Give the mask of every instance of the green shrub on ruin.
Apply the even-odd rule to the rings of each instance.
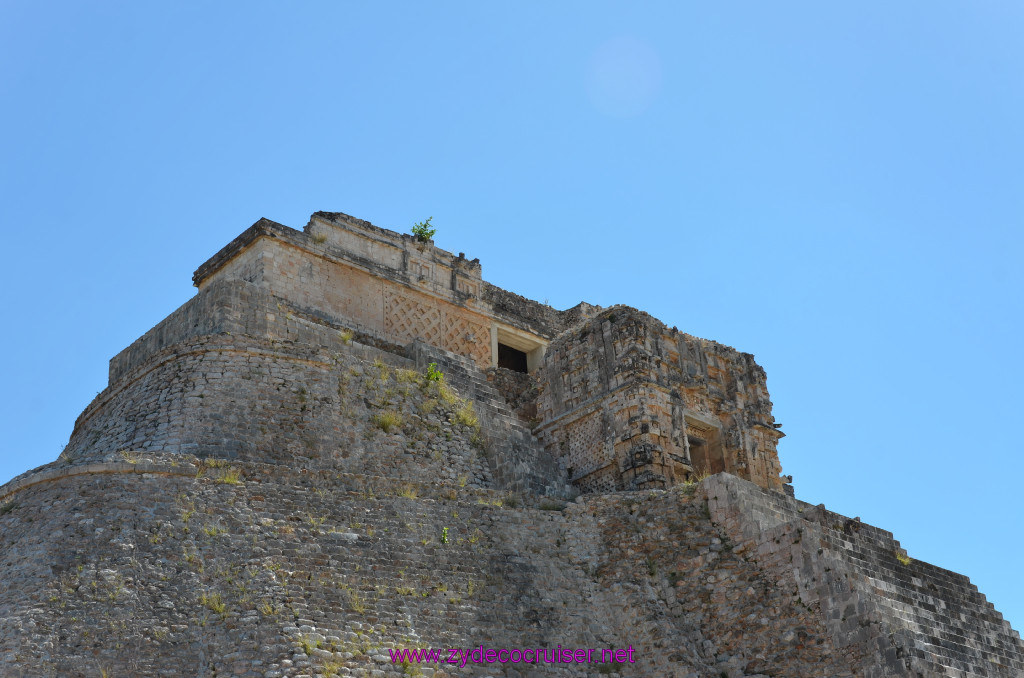
[[[411,229],[411,232],[417,241],[425,243],[430,241],[436,233],[437,229],[432,227],[431,223],[432,219],[432,216],[424,221],[415,223]]]
[[[444,373],[438,370],[437,363],[432,362],[429,363],[425,377],[428,382],[440,383],[444,383]]]

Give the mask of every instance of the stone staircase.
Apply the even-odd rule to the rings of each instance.
[[[1024,675],[1024,663],[1016,659],[1024,650],[1019,636],[970,581],[967,577],[921,561],[913,560],[906,564],[897,559],[899,544],[882,530],[862,530],[853,536],[835,528],[824,530],[824,540],[858,576],[853,585],[871,595],[879,606],[890,611],[888,617],[893,625],[900,625],[906,630],[907,652],[913,657],[912,666],[928,675],[960,676],[991,675]]]
[[[888,626],[904,658],[908,658],[915,675],[966,678],[970,676],[1024,676],[1024,646],[1019,635],[967,577],[918,560],[901,560],[903,551],[892,533],[807,503],[724,475],[713,477],[710,486],[715,499],[737,508],[743,517],[736,526],[748,540],[763,541],[790,524],[797,531],[804,526],[821,535],[824,557],[847,572],[854,596],[869,602]]]
[[[439,370],[444,373],[446,381],[464,397],[472,400],[486,440],[491,471],[498,486],[516,492],[565,498],[572,495],[565,471],[534,436],[530,430],[515,414],[505,400],[471,359],[416,341],[406,348],[408,356],[415,361],[417,369],[425,371],[430,363],[436,363]]]

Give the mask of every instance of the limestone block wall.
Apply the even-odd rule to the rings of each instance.
[[[446,382],[473,403],[475,414],[479,417],[487,436],[486,445],[491,470],[498,485],[515,491],[561,497],[574,494],[574,490],[568,483],[565,469],[538,441],[484,374],[467,358],[416,341],[409,349],[418,370],[426,370],[431,362],[444,373]]]
[[[472,360],[436,349],[449,380],[444,384],[425,382],[424,344],[418,349],[392,347],[387,351],[359,343],[353,333],[292,312],[294,307],[247,282],[224,281],[210,286],[111,362],[114,380],[81,415],[61,458],[72,461],[108,460],[124,450],[144,450],[250,460],[388,476],[398,480],[458,479],[472,487],[495,487],[561,496],[568,492],[563,471],[525,427],[518,422]]]
[[[141,452],[130,461],[54,465],[0,488],[0,662],[20,676],[231,675],[255,677],[409,675],[410,669],[390,663],[388,647],[634,647],[637,663],[603,668],[598,664],[544,666],[539,675],[580,676],[611,675],[685,678],[912,675],[889,636],[837,634],[827,611],[840,608],[806,598],[800,573],[788,559],[792,543],[769,554],[739,538],[736,514],[719,524],[721,485],[679,486],[671,490],[583,496],[569,504],[463,487],[456,482],[397,482],[391,478],[241,461],[214,462],[184,455]],[[533,667],[471,664],[464,668],[446,666],[433,675],[522,676]],[[988,675],[1015,675],[990,668]]]
[[[693,472],[729,472],[775,490],[782,487],[776,444],[782,435],[774,424],[764,373],[749,354],[672,330],[640,311],[621,306],[606,310],[559,336],[548,348],[545,364],[539,373],[538,434],[550,451],[562,459],[576,485],[586,491],[607,491],[651,487],[667,487],[687,479]]]
[[[863,669],[868,678],[896,675],[964,677],[969,676],[1024,676],[1024,645],[1019,636],[965,576],[910,558],[889,532],[730,477],[722,474],[705,481],[711,519],[723,526],[741,551],[755,555],[767,567],[771,562],[794,573],[793,587],[803,604],[819,609],[838,645],[874,644],[879,659]]]
[[[483,369],[494,363],[494,335],[499,331],[522,333],[539,347],[561,328],[560,312],[484,283],[480,263],[411,238],[342,214],[317,212],[302,233],[265,219],[258,222],[200,267],[193,277],[201,292],[216,281],[241,280],[266,289],[308,313],[327,316],[384,341],[404,345],[416,339],[471,358]]]
[[[471,426],[453,424],[451,419],[464,402],[453,394],[449,403],[424,383],[411,362],[391,354],[355,344],[344,346],[340,340],[336,352],[305,349],[239,335],[200,336],[187,343],[174,345],[108,391],[81,418],[62,457],[71,460],[99,460],[123,450],[148,450],[316,467],[386,475],[399,479],[418,479],[443,473],[482,487],[490,484],[489,464],[481,455],[483,444],[473,446]],[[382,426],[376,423],[383,418],[393,423]]]

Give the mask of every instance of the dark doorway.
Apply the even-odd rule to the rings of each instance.
[[[695,472],[699,474],[713,474],[725,471],[725,462],[722,454],[721,445],[715,430],[701,431],[708,438],[703,438],[688,432],[687,439],[689,446],[690,458]]]
[[[498,345],[498,366],[504,368],[514,371],[524,373],[528,372],[527,354],[524,352],[500,343]]]

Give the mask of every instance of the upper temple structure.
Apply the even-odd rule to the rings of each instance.
[[[236,398],[237,412],[226,403],[214,413],[199,400],[154,402],[145,387],[152,377],[135,369],[166,347],[209,334],[232,333],[276,341],[318,336],[315,343],[325,347],[341,343],[341,333],[348,332],[362,341],[406,357],[418,350],[435,351],[438,362],[457,361],[464,370],[484,374],[515,408],[534,438],[523,436],[527,453],[556,462],[568,482],[582,492],[666,488],[696,476],[725,471],[774,491],[783,489],[776,446],[781,434],[772,416],[765,374],[749,354],[677,331],[635,309],[623,306],[606,309],[584,303],[562,312],[491,285],[482,279],[480,262],[340,213],[316,212],[302,232],[262,218],[200,267],[192,278],[200,293],[110,362],[110,387],[80,418],[65,457],[125,448],[183,451],[215,450],[243,459],[256,459],[285,447],[294,432],[270,426],[254,430],[246,413],[252,404]],[[252,384],[244,370],[225,371],[204,395],[229,398]],[[320,420],[302,428],[315,450],[331,450],[337,429]],[[185,408],[176,419],[165,408]]]
[[[1018,678],[1024,674],[1024,648],[1019,635],[967,577],[910,557],[891,532],[797,499],[778,461],[779,424],[773,418],[765,374],[750,354],[678,331],[632,307],[582,304],[561,312],[486,283],[479,261],[339,213],[317,212],[301,232],[262,218],[199,267],[193,277],[199,293],[110,360],[108,382],[79,416],[59,458],[0,485],[0,676],[37,677],[285,678],[534,677],[779,678]]]

